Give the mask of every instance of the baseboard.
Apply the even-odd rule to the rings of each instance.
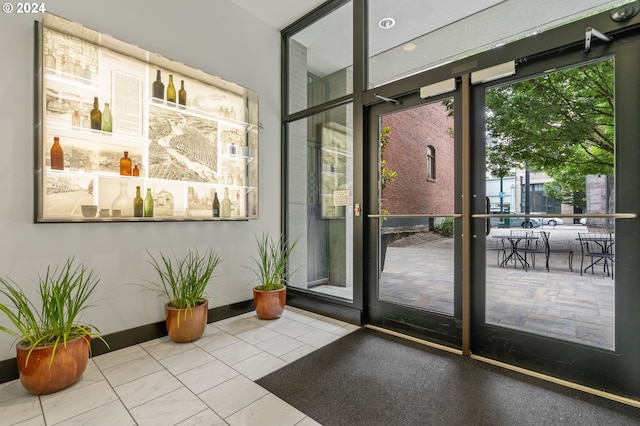
[[[92,339],[91,346],[91,352],[92,356],[96,356],[131,346],[168,335],[164,321],[158,322],[137,327],[102,336],[109,346],[108,348],[103,342],[98,339]],[[245,313],[250,312],[254,309],[253,300],[249,300],[225,306],[209,309],[208,314],[208,323],[217,321]],[[16,357],[0,361],[0,383],[11,381],[19,378],[16,361]]]
[[[287,296],[287,305],[293,306],[305,310],[330,317],[360,326],[362,323],[362,310],[339,303],[332,303],[325,298],[318,297],[317,295],[312,295],[304,294],[292,291],[288,287]]]

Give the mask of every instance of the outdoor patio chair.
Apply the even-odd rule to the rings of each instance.
[[[506,250],[505,243],[504,239],[487,239],[486,251],[497,251],[497,265],[502,266],[506,257]]]
[[[573,271],[572,265],[574,253],[573,246],[571,241],[552,242],[552,244],[547,236],[548,253],[547,266],[547,270],[549,270],[549,259],[552,253],[561,254],[568,254],[568,265],[571,272]]]
[[[530,236],[537,236],[537,239],[526,240],[526,244],[518,249],[519,252],[524,254],[524,264],[526,269],[528,262],[527,257],[530,256],[532,268],[535,270],[536,254],[545,254],[547,272],[549,270],[548,259],[548,232],[546,231],[533,232],[529,231],[527,235]]]
[[[612,233],[578,233],[582,253],[581,262],[581,275],[590,268],[594,275],[594,268],[597,264],[601,264],[604,272],[614,280],[614,272],[613,268],[615,260],[614,247],[614,239]],[[584,268],[584,258],[590,258],[591,264]]]

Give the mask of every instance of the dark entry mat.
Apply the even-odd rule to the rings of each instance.
[[[582,425],[640,425],[640,409],[507,370],[465,357],[439,350],[370,329],[360,329],[258,380],[258,384],[325,426],[384,425]]]

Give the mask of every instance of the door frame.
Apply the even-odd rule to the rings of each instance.
[[[470,72],[514,59],[519,59],[521,71],[512,80],[516,80],[537,67],[542,71],[561,58],[576,64],[617,52],[615,74],[616,84],[616,140],[621,142],[616,145],[616,182],[640,182],[640,145],[636,142],[640,131],[640,103],[637,98],[640,91],[637,67],[640,62],[640,31],[638,24],[623,28],[614,28],[605,13],[506,46],[502,49],[484,53],[440,67],[364,93],[365,151],[365,220],[364,231],[365,262],[363,316],[365,322],[413,336],[417,334],[412,330],[398,330],[370,305],[377,282],[378,220],[367,218],[366,212],[377,212],[377,170],[377,151],[370,148],[377,134],[377,121],[370,118],[398,107],[379,103],[378,95],[403,101],[402,108],[416,105],[409,102],[418,87],[452,77],[457,78],[455,129],[456,144],[461,146],[461,182],[459,188],[462,200],[455,210],[462,215],[456,222],[457,229],[461,230],[460,244],[455,245],[462,251],[455,256],[461,260],[460,291],[462,295],[460,306],[456,306],[453,326],[457,333],[454,343],[438,337],[425,338],[461,350],[466,355],[552,377],[626,397],[640,399],[640,341],[634,334],[640,323],[640,310],[634,309],[632,301],[640,301],[640,286],[630,284],[638,281],[637,254],[640,237],[640,221],[636,218],[617,221],[616,231],[630,237],[616,245],[624,255],[617,256],[616,281],[630,283],[616,287],[615,352],[590,347],[586,352],[579,344],[559,341],[540,336],[530,336],[525,333],[501,335],[501,330],[480,340],[484,327],[494,333],[496,328],[484,324],[484,294],[485,290],[484,275],[485,260],[476,260],[479,254],[484,259],[484,243],[476,236],[485,236],[484,190],[480,191],[473,184],[473,177],[486,168],[484,162],[484,122],[479,125],[478,112],[484,110],[483,103],[479,105],[476,93],[481,87],[470,85]],[[631,185],[616,184],[617,212],[640,212],[640,193]],[[615,35],[613,43],[594,43],[590,52],[584,52],[583,25],[592,25]],[[509,341],[516,352],[501,350],[505,341]],[[425,321],[428,327],[437,323],[437,316]],[[577,368],[568,371],[566,366],[572,364]],[[422,315],[416,310],[409,315]]]
[[[476,239],[473,243],[473,251],[480,259],[472,264],[473,287],[471,329],[471,350],[475,356],[522,368],[616,394],[636,398],[640,397],[640,348],[636,331],[640,321],[640,313],[635,305],[640,298],[640,291],[635,284],[638,280],[637,259],[632,261],[630,253],[638,250],[637,241],[640,241],[640,226],[637,218],[616,220],[616,235],[624,236],[616,241],[617,252],[628,254],[616,258],[615,303],[615,349],[611,351],[501,327],[485,322],[486,302],[485,262],[483,255],[484,240]],[[620,38],[587,53],[577,48],[560,51],[553,55],[546,55],[534,61],[521,62],[516,75],[499,80],[499,85],[542,76],[545,70],[587,64],[591,61],[609,57],[614,57],[615,99],[615,182],[616,211],[634,214],[640,210],[637,187],[630,183],[640,180],[637,163],[640,159],[637,138],[640,131],[637,118],[640,114],[640,106],[637,95],[640,91],[639,75],[640,71],[640,36],[624,39]],[[486,88],[498,85],[493,82],[473,86],[472,93],[474,117],[473,128],[474,149],[476,153],[472,167],[474,176],[478,178],[485,175],[485,148],[484,95]],[[477,179],[472,191],[474,195],[472,227],[472,234],[482,235],[485,227],[484,206],[485,187]]]
[[[461,91],[456,91],[426,99],[421,98],[416,91],[393,99],[396,102],[383,102],[367,107],[365,114],[365,149],[366,179],[368,184],[365,184],[366,202],[365,231],[365,241],[367,265],[364,289],[363,317],[366,324],[375,326],[458,349],[462,349],[462,276],[460,275],[462,250],[460,233],[461,217],[454,218],[454,299],[454,312],[453,316],[395,304],[379,300],[378,296],[379,246],[380,215],[378,213],[378,157],[379,117],[384,115],[433,103],[446,99],[453,98],[455,106],[460,102]],[[460,130],[458,126],[462,112],[456,107],[454,111],[454,170],[461,170]],[[460,216],[461,202],[459,196],[463,179],[458,172],[454,180],[454,211],[452,215]]]

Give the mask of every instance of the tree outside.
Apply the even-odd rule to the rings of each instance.
[[[586,175],[612,175],[614,166],[614,63],[611,59],[592,63],[588,65],[551,72],[540,77],[488,90],[486,95],[487,113],[487,129],[492,142],[487,148],[487,167],[496,177],[504,177],[514,168],[528,169],[545,173],[556,181],[545,186],[546,195],[576,207],[585,207]]]

